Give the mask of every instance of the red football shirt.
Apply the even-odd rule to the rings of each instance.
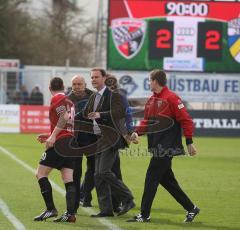
[[[69,119],[65,126],[59,133],[56,138],[56,140],[65,136],[73,136],[74,128],[74,121],[75,111],[74,104],[66,97],[64,93],[58,93],[52,97],[49,112],[49,117],[51,125],[51,133],[52,133],[57,124],[61,114],[69,115],[68,116]]]

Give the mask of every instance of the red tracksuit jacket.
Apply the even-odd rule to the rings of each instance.
[[[160,93],[155,93],[150,97],[145,106],[144,115],[144,119],[137,128],[137,132],[140,134],[146,133],[148,136],[148,145],[150,152],[163,151],[178,151],[178,155],[184,152],[182,144],[182,129],[184,135],[186,138],[186,143],[191,145],[192,141],[193,131],[194,127],[193,122],[181,100],[175,93],[169,90],[167,86],[164,86]]]

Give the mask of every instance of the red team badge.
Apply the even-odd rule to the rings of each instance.
[[[142,20],[138,19],[126,18],[122,18],[118,19],[112,20],[111,26],[112,30],[112,35],[115,45],[116,48],[121,55],[125,58],[130,59],[136,55],[139,51],[140,50],[143,43],[146,29],[146,22]]]

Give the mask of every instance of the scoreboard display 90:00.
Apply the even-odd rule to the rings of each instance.
[[[208,5],[204,3],[189,3],[189,4],[181,2],[180,3],[170,2],[165,5],[165,10],[167,15],[177,15],[181,16],[185,15],[198,16],[206,16],[208,13]]]

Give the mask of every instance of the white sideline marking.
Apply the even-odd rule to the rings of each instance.
[[[11,158],[12,159],[18,163],[26,169],[35,175],[36,171],[35,169],[30,166],[20,159],[15,155],[6,149],[4,147],[0,146],[0,151]],[[122,230],[121,228],[116,225],[112,223],[108,220],[104,218],[95,218],[102,224],[109,228],[107,229],[114,230]],[[53,188],[62,195],[65,196],[65,189],[64,191],[61,187],[51,180],[49,180]],[[92,208],[88,208],[84,209],[85,208],[81,208],[82,211],[90,215],[93,214],[95,214],[94,210]]]
[[[10,221],[15,228],[15,229],[20,230],[25,230],[25,228],[23,224],[11,213],[6,203],[0,198],[0,209],[6,218]]]

